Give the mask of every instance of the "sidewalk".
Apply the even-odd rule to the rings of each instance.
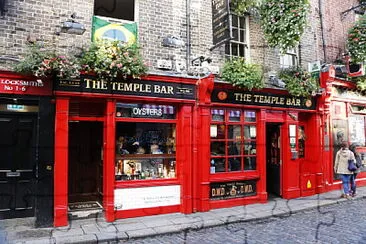
[[[69,227],[53,228],[34,228],[33,223],[33,218],[5,220],[0,220],[0,243],[23,243],[28,244],[55,243],[59,244],[64,243],[116,243],[119,241],[148,236],[178,232],[188,230],[206,228],[235,222],[256,220],[275,216],[288,215],[292,213],[304,210],[337,203],[350,200],[340,198],[341,190],[334,191],[313,196],[287,200],[279,198],[272,199],[264,204],[255,204],[230,208],[219,209],[187,215],[178,213],[144,217],[117,220],[112,223],[105,222],[103,217],[93,219],[71,220]],[[353,199],[355,200],[366,197],[366,187],[358,187],[358,196]]]

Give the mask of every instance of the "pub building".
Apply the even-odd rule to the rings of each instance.
[[[55,130],[54,207],[54,226],[64,226],[68,224],[68,217],[81,209],[86,210],[97,207],[102,208],[106,221],[114,221],[115,219],[175,212],[192,213],[192,184],[195,170],[201,166],[193,165],[193,155],[192,145],[194,133],[194,119],[197,115],[194,111],[197,93],[207,93],[207,85],[213,83],[213,76],[200,79],[154,75],[150,74],[141,79],[115,80],[111,81],[99,80],[91,76],[83,76],[78,80],[57,80],[54,91],[56,104]]]
[[[323,114],[323,123],[321,126],[323,128],[323,160],[325,163],[322,170],[324,174],[324,182],[325,191],[335,190],[341,188],[342,183],[338,175],[334,174],[334,168],[335,156],[340,147],[341,141],[347,141],[352,146],[356,146],[357,151],[360,155],[364,166],[361,168],[361,172],[357,175],[356,186],[366,186],[365,176],[366,166],[365,122],[366,114],[366,96],[357,88],[356,84],[345,79],[345,74],[340,72],[336,66],[329,65],[321,74],[321,86],[325,88],[324,94],[321,98],[319,112]],[[354,74],[349,72],[347,75],[351,76]],[[358,75],[361,74],[353,73]]]
[[[54,149],[53,145],[54,141],[54,110],[55,106],[52,97],[52,81],[46,79],[30,76],[25,76],[7,71],[0,71],[0,175],[0,219],[31,217],[36,217],[35,226],[48,226],[52,224],[53,202],[53,167],[54,157],[53,153]]]
[[[283,90],[269,88],[256,91],[243,90],[223,82],[215,82],[211,97],[211,104],[198,104],[199,122],[198,128],[202,128],[198,133],[200,139],[197,162],[201,167],[195,167],[197,179],[195,186],[196,195],[194,205],[194,210],[201,211],[207,211],[211,209],[255,203],[266,202],[269,196],[276,195],[288,199],[311,195],[322,190],[322,163],[321,154],[321,117],[317,111],[317,97],[293,97]]]

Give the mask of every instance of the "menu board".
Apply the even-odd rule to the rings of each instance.
[[[365,146],[365,131],[364,116],[357,115],[355,116],[349,116],[348,120],[349,130],[349,134],[350,142],[359,144],[361,146]]]

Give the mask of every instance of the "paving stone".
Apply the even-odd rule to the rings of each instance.
[[[87,235],[82,235],[64,236],[59,236],[55,237],[56,243],[59,244],[71,244],[69,243],[78,244],[90,244],[97,243],[97,238],[95,235],[91,234]]]
[[[126,231],[127,236],[130,238],[137,238],[149,236],[158,234],[151,228],[147,228],[147,229],[134,230]]]
[[[147,227],[147,226],[140,222],[134,222],[132,223],[116,224],[116,227],[119,232],[124,232],[133,230],[137,230],[146,229]]]
[[[67,229],[63,230],[55,229],[52,233],[52,237],[69,236],[75,236],[84,235],[84,234],[83,230],[79,227],[78,227],[71,229]]]
[[[91,223],[93,224],[88,224],[82,225],[80,226],[84,233],[85,234],[95,234],[100,232],[100,229],[95,225],[97,224]]]

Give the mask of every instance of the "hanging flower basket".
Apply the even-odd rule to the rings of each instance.
[[[300,96],[305,97],[314,96],[319,87],[317,79],[311,76],[310,72],[305,71],[300,67],[290,67],[292,68],[288,68],[280,70],[278,77],[286,84],[286,88],[289,93],[294,96]]]
[[[14,71],[25,74],[38,76],[39,77],[49,76],[63,79],[78,76],[79,72],[79,67],[76,60],[74,60],[66,56],[57,54],[53,51],[51,51],[37,44],[29,45],[24,59],[19,62],[14,68]]]
[[[250,90],[263,88],[263,73],[261,67],[255,64],[246,63],[245,59],[241,57],[233,58],[225,62],[222,73],[221,77],[226,81],[230,82],[234,86],[236,86]]]
[[[88,49],[84,50],[79,61],[81,69],[81,71],[94,73],[99,77],[105,79],[112,79],[118,77],[126,78],[131,75],[134,78],[138,78],[147,72],[147,66],[145,65],[139,52],[139,46],[136,44],[128,45],[119,41],[99,40],[92,43]]]

